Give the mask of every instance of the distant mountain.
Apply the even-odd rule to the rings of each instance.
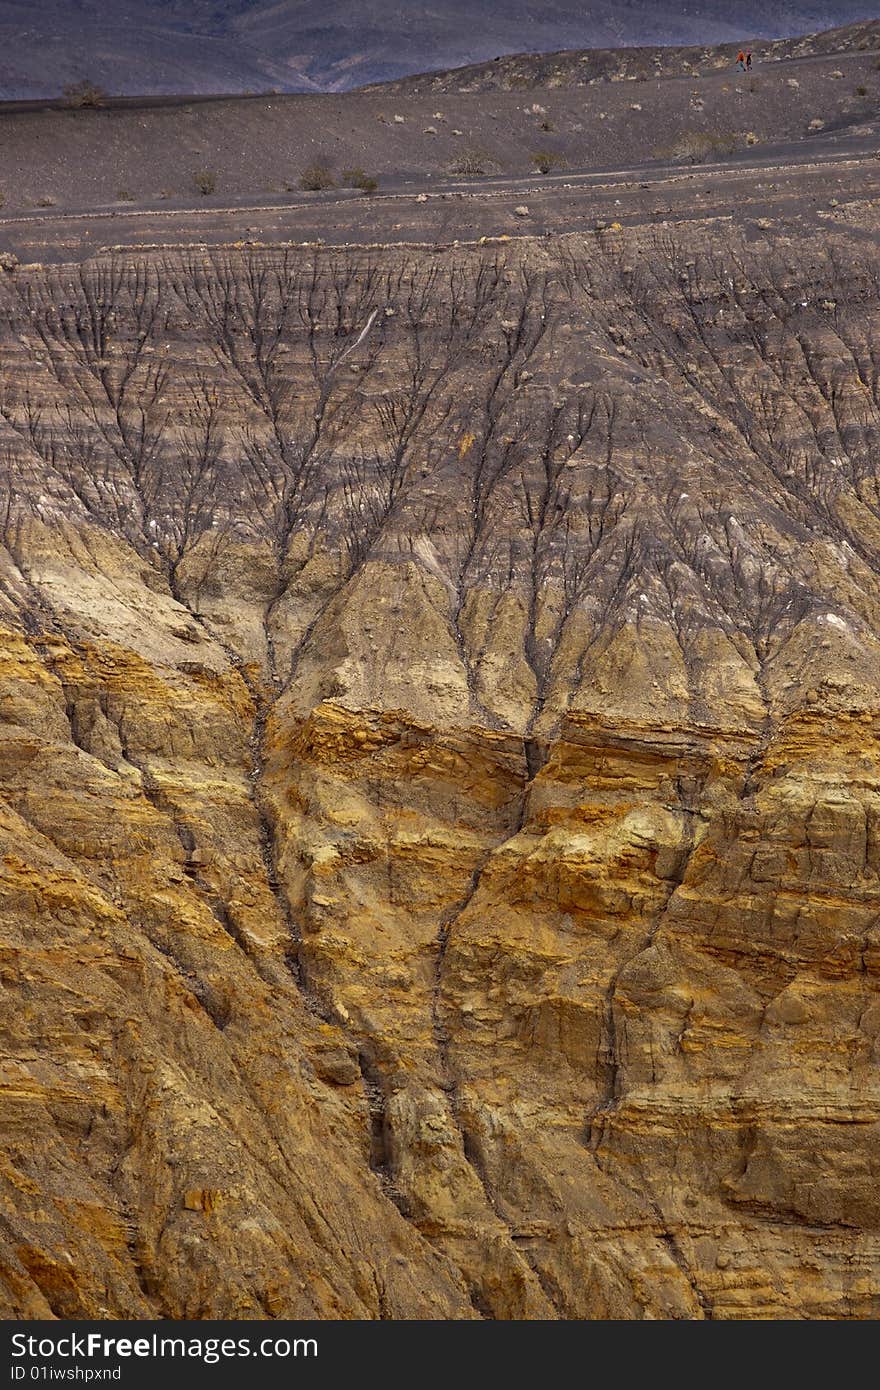
[[[678,5],[669,0],[469,0],[322,0],[187,0],[79,0],[0,0],[0,98],[58,95],[66,85],[87,78],[116,94],[336,90],[424,71],[476,63],[503,54],[637,45],[727,42],[798,34],[880,16],[878,0],[781,0],[770,8],[764,0],[694,0]]]

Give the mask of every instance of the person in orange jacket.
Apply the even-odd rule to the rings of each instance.
[[[736,64],[736,68],[745,71],[745,54],[743,50],[740,50],[737,56]]]

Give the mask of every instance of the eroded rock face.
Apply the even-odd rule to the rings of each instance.
[[[817,247],[726,239],[703,228],[432,251],[241,251],[117,256],[51,272],[21,270],[4,283],[0,588],[0,914],[2,929],[3,1308],[7,1316],[676,1317],[875,1316],[880,1308],[878,1137],[880,831],[879,288],[870,245],[857,225]]]

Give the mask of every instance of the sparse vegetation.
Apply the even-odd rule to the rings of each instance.
[[[124,202],[134,202],[134,195],[128,189],[122,189],[117,191],[116,196],[117,201]]]
[[[106,100],[106,93],[101,87],[87,79],[85,79],[77,83],[71,84],[64,88],[63,94],[70,106],[77,108],[97,108],[103,106]]]
[[[203,196],[208,196],[213,194],[216,189],[216,173],[212,170],[208,169],[204,169],[193,173],[193,181],[198,192]]]
[[[484,152],[475,148],[468,148],[458,154],[448,168],[450,173],[466,177],[483,177],[493,171],[494,167],[488,155]]]
[[[553,121],[548,118],[540,120],[539,127],[543,132],[553,132],[555,129],[555,125]]]
[[[735,138],[729,134],[715,134],[707,132],[691,131],[682,133],[671,145],[659,148],[655,151],[656,157],[682,162],[701,163],[713,156],[718,156],[731,153],[735,147]]]
[[[335,181],[327,165],[316,160],[302,172],[299,181],[300,190],[314,192],[326,190],[335,187]]]
[[[342,180],[345,186],[359,189],[366,194],[374,193],[378,188],[378,180],[365,172],[362,168],[358,167],[343,171]]]
[[[531,163],[541,175],[545,175],[566,166],[566,158],[557,152],[549,151],[539,151],[531,155]]]
[[[856,87],[856,94],[861,97],[867,96],[868,92],[868,88],[863,84],[861,84]]]

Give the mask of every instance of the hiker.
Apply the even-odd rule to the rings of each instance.
[[[745,71],[745,54],[743,50],[740,50],[737,56],[736,65],[736,69]]]
[[[746,69],[751,71],[752,65],[752,53],[750,49],[746,55]]]

